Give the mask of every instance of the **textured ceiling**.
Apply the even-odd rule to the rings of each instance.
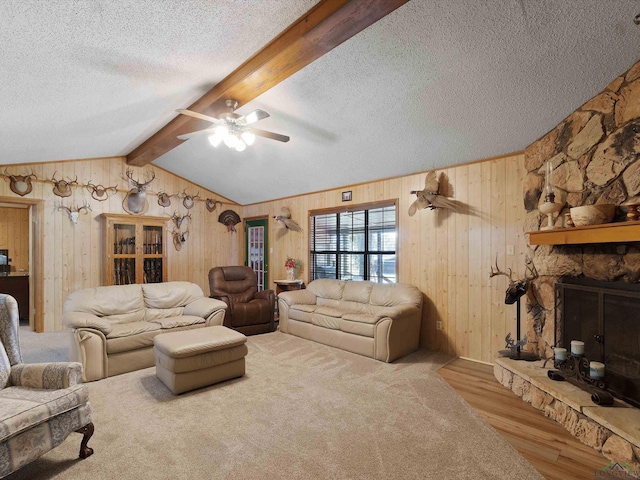
[[[425,170],[523,150],[639,59],[640,29],[632,20],[640,11],[639,0],[444,2],[413,0],[240,109],[241,114],[260,107],[272,115],[256,126],[291,136],[287,144],[260,138],[242,153],[210,146],[205,138],[193,138],[153,162],[241,204],[245,204]],[[218,82],[314,4],[302,1],[182,1],[61,1],[0,3],[0,63],[10,68],[0,70],[1,123],[0,164],[126,154],[213,85]]]

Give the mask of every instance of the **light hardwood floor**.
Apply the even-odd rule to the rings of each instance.
[[[609,460],[597,451],[581,443],[560,425],[518,397],[509,390],[498,383],[493,374],[493,368],[487,365],[462,359],[458,359],[439,370],[440,375],[481,415],[501,434],[547,479],[582,480],[595,478],[594,472],[608,464]]]

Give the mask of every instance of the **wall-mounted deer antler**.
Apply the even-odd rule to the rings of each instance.
[[[174,223],[178,229],[180,229],[182,224],[185,219],[189,220],[190,223],[191,219],[191,215],[189,214],[184,215],[180,216],[174,211],[173,215],[172,215],[171,219]]]
[[[179,231],[181,230],[175,230],[175,228],[172,232],[174,246],[177,251],[181,250],[183,244],[187,241],[189,234],[189,229],[187,228],[188,229],[184,232]]]
[[[71,186],[79,184],[78,183],[77,175],[74,180],[62,180],[64,179],[57,180],[55,177],[56,172],[54,172],[51,181],[53,184],[53,193],[58,196],[63,197],[69,197],[72,193]]]
[[[92,210],[87,202],[80,207],[70,208],[60,204],[57,208],[59,210],[64,210],[67,214],[72,225],[76,225],[79,217],[79,213],[82,212],[86,214],[87,212]]]
[[[146,190],[147,188],[155,178],[155,172],[151,171],[151,178],[143,182],[133,179],[133,170],[127,168],[126,172],[126,176],[129,182],[131,189],[127,194],[123,202],[123,208],[129,213],[136,214],[143,213],[143,210],[148,206],[146,202]]]
[[[10,188],[12,192],[23,197],[31,192],[33,188],[31,178],[38,179],[34,172],[26,175],[15,175],[9,174],[5,167],[4,177],[9,179],[10,183]]]
[[[157,194],[158,200],[158,204],[163,207],[169,207],[171,204],[171,198],[174,197],[178,197],[179,195],[178,194],[174,194],[170,195],[165,192],[161,191],[160,190]]]
[[[190,196],[186,193],[186,189],[185,189],[182,194],[183,194],[183,204],[185,208],[190,209],[194,206],[195,202],[196,199],[199,198],[199,192],[195,195]]]
[[[117,192],[117,185],[113,187],[105,187],[101,185],[93,185],[90,180],[86,186],[87,190],[91,193],[92,198],[99,201],[104,201],[108,199],[112,195]]]
[[[208,211],[212,212],[216,209],[217,205],[218,205],[222,206],[222,202],[218,200],[214,200],[210,198],[206,199],[205,205]]]
[[[513,273],[511,268],[509,268],[508,273],[501,271],[498,265],[496,255],[495,271],[492,265],[489,277],[490,278],[497,276],[503,275],[509,278],[509,284],[506,291],[505,304],[512,304],[516,302],[518,298],[519,298],[527,292],[529,284],[532,280],[538,276],[537,272],[530,257],[525,261],[527,269],[527,272],[524,279],[515,280],[513,277]]]

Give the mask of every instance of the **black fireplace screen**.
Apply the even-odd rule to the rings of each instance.
[[[570,350],[570,340],[581,340],[585,342],[585,355],[590,360],[603,362],[605,366],[605,380],[609,391],[614,395],[640,408],[640,285],[635,285],[617,282],[602,282],[581,278],[563,278],[557,287],[556,325],[560,325],[561,338],[555,343]]]

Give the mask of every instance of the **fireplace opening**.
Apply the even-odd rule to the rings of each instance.
[[[608,389],[611,394],[635,406],[640,408],[640,285],[621,282],[605,282],[579,277],[565,277],[557,284],[556,295],[556,324],[560,338],[556,338],[556,344],[569,350],[571,340],[582,340],[585,344],[585,356],[591,361],[599,361],[605,363],[605,381]]]

